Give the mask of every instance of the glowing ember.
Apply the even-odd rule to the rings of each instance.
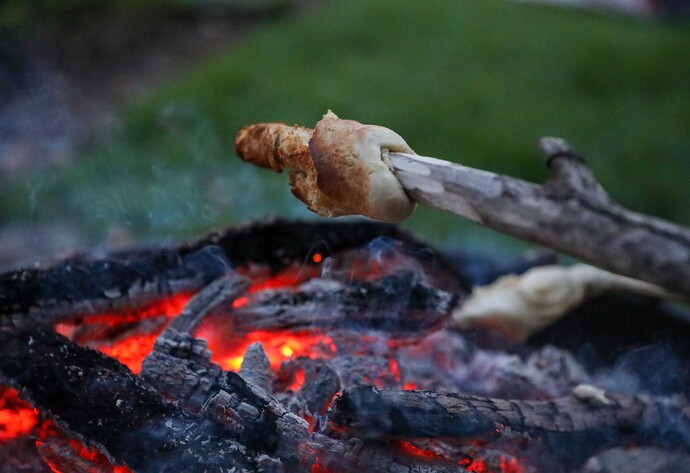
[[[330,470],[323,466],[322,466],[318,461],[313,464],[311,469],[311,473],[332,473],[331,470]]]
[[[282,373],[280,386],[294,392],[300,391],[305,383],[305,370],[296,362],[281,367],[282,363],[300,358],[317,359],[333,358],[337,351],[354,359],[360,356],[377,360],[372,369],[361,373],[361,380],[379,387],[412,390],[418,389],[418,383],[407,380],[412,370],[404,364],[402,372],[399,361],[402,347],[413,347],[427,335],[389,337],[385,331],[373,330],[346,335],[344,331],[289,330],[238,332],[231,319],[220,312],[204,320],[193,335],[206,340],[212,353],[212,360],[226,370],[238,372],[242,365],[247,348],[257,342],[261,343],[273,371]],[[126,365],[136,374],[140,373],[143,360],[152,350],[158,337],[170,319],[181,312],[193,293],[180,293],[157,301],[142,308],[87,316],[80,320],[56,325],[55,330],[79,343],[91,346]],[[96,448],[85,445],[49,421],[38,421],[38,412],[19,399],[16,390],[0,388],[0,441],[6,441],[28,433],[39,434],[36,446],[42,459],[54,473],[67,473],[71,471],[94,471],[110,473],[132,473],[127,467],[112,465],[104,454]],[[233,301],[230,307],[223,308],[228,312],[247,305],[255,293],[268,289],[291,288],[321,274],[324,255],[316,251],[301,262],[276,275],[261,267],[238,268],[239,272],[253,280],[247,294]],[[395,455],[414,457],[420,462],[456,462],[472,473],[522,473],[523,469],[515,458],[492,456],[492,461],[473,455],[458,461],[412,443],[391,441],[389,445]],[[374,280],[410,262],[385,248],[374,256],[368,252],[362,253],[333,270],[360,280]],[[418,356],[426,357],[431,353],[438,369],[447,369],[450,363],[442,352],[438,354],[426,347],[420,347]],[[330,403],[318,405],[320,412],[307,412],[303,415],[309,424],[309,431],[322,423],[320,416],[326,413]],[[311,473],[333,473],[317,461],[311,468]],[[337,345],[331,334],[339,340]],[[312,419],[312,413],[319,421]]]
[[[36,410],[19,398],[19,393],[14,389],[10,388],[6,388],[1,392],[0,403],[0,442],[6,442],[22,435],[28,434],[36,425],[38,416]]]
[[[477,473],[522,473],[523,469],[515,458],[507,458],[503,456],[500,456],[498,469],[489,467],[486,462],[481,457],[465,458],[457,463],[463,466],[468,472]]]
[[[246,305],[249,299],[248,297],[240,297],[233,301],[232,306],[235,309],[243,306]]]
[[[267,289],[288,288],[295,287],[308,280],[319,275],[320,269],[318,265],[296,265],[288,268],[277,274],[272,274],[264,272],[256,273],[245,269],[239,268],[237,272],[246,276],[252,281],[252,285],[247,292],[251,293],[259,292]],[[312,261],[317,262],[313,259],[317,253],[312,257]]]
[[[126,310],[119,312],[95,314],[87,316],[77,322],[73,321],[57,323],[54,328],[60,334],[69,338],[73,331],[75,326],[83,324],[98,324],[110,327],[136,322],[149,318],[160,316],[165,316],[170,318],[179,314],[189,300],[194,294],[190,292],[182,292],[156,301],[141,308]]]
[[[159,333],[147,334],[131,336],[107,346],[99,346],[98,350],[107,355],[116,359],[128,367],[135,374],[139,374],[141,370],[143,360],[152,350]]]
[[[298,391],[303,385],[305,381],[305,374],[303,369],[299,368],[294,374],[293,381],[288,387],[288,389],[294,391]]]
[[[521,473],[522,469],[516,458],[512,458],[508,459],[502,456],[500,462],[501,469],[501,473]]]
[[[228,339],[222,339],[209,327],[203,327],[196,336],[206,339],[213,354],[211,359],[225,369],[237,372],[241,366],[245,352],[248,346],[256,342],[261,342],[273,370],[277,370],[283,361],[287,361],[294,358],[305,357],[312,359],[323,358],[331,358],[335,354],[336,348],[332,338],[310,331],[299,331],[295,332],[287,331],[256,331]]]
[[[164,328],[165,318],[157,326],[149,327],[146,333],[138,333],[125,337],[120,338],[114,342],[110,341],[114,334],[119,335],[120,331],[129,329],[131,324],[156,317],[172,318],[180,313],[194,293],[188,292],[182,292],[156,301],[141,308],[128,310],[117,313],[105,313],[90,315],[79,321],[72,321],[59,323],[54,327],[57,332],[66,337],[99,350],[103,353],[116,359],[127,366],[136,374],[140,373],[143,360],[153,348],[156,338]],[[80,326],[94,326],[98,329],[90,332],[87,340],[76,340],[76,329]],[[107,344],[102,344],[99,340],[107,340]]]
[[[69,473],[75,471],[95,471],[103,473],[132,473],[131,469],[121,465],[112,465],[108,459],[98,448],[84,445],[81,441],[68,435],[61,429],[57,427],[50,421],[44,421],[38,431],[40,439],[35,442],[42,459],[53,473]]]
[[[390,370],[395,379],[395,380],[399,382],[401,380],[401,376],[398,361],[393,358],[389,358],[388,362]]]
[[[430,459],[444,459],[444,457],[433,451],[421,448],[408,442],[399,442],[398,446],[404,453],[408,455],[422,457]]]

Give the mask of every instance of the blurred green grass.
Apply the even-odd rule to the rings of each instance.
[[[566,137],[586,157],[610,195],[629,208],[690,225],[690,27],[594,15],[581,12],[520,5],[501,0],[426,1],[398,0],[327,2],[300,17],[288,17],[258,29],[228,51],[171,80],[147,98],[123,111],[121,126],[103,132],[91,145],[82,150],[68,169],[39,171],[0,190],[0,222],[70,220],[97,241],[114,227],[123,228],[139,238],[185,238],[216,227],[268,215],[311,217],[289,193],[286,178],[241,164],[234,154],[234,133],[244,125],[268,120],[312,126],[328,108],[340,116],[386,126],[398,131],[417,152],[538,182],[547,177],[536,143],[542,135]],[[447,246],[508,247],[514,242],[440,212],[422,209],[405,225],[428,240]]]

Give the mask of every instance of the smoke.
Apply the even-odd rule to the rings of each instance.
[[[688,393],[688,382],[689,369],[676,352],[667,344],[653,344],[645,346],[633,348],[618,358],[610,369],[599,372],[599,379],[602,386],[610,390],[623,393],[632,394],[642,391],[654,394]]]

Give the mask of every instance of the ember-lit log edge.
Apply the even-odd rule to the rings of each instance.
[[[107,257],[87,254],[78,255],[46,267],[26,268],[0,273],[0,325],[14,326],[51,325],[59,321],[91,314],[139,309],[167,295],[196,292],[227,272],[228,268],[245,268],[249,265],[262,266],[275,274],[296,261],[309,267],[311,255],[318,253],[324,257],[351,249],[359,248],[371,242],[372,238],[386,237],[401,241],[416,257],[450,270],[435,250],[394,225],[372,222],[341,222],[337,224],[305,221],[288,224],[285,220],[274,218],[216,231],[196,241],[165,248],[145,248],[109,253]]]

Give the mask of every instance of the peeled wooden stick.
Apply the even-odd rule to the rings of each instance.
[[[243,128],[237,135],[236,148],[240,158],[277,171],[289,169],[293,193],[306,202],[310,209],[324,216],[359,214],[386,221],[399,221],[411,213],[415,202],[454,213],[474,222],[582,259],[614,272],[655,284],[684,296],[690,296],[690,230],[662,220],[629,211],[613,201],[594,177],[586,163],[563,139],[543,137],[541,144],[552,176],[541,186],[521,180],[432,158],[415,155],[398,135],[381,127],[341,119],[329,113],[317,125],[315,131],[281,124],[259,124]]]

